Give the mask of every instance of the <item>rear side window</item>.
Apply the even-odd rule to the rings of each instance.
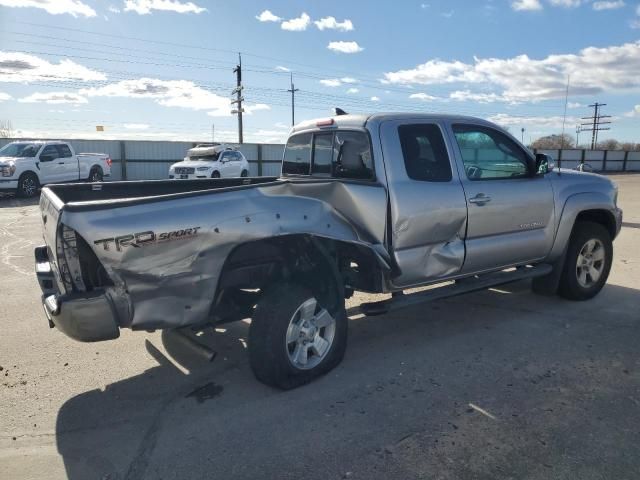
[[[333,148],[333,133],[314,134],[313,164],[312,171],[313,175],[324,176],[331,176]]]
[[[435,182],[446,182],[451,181],[452,177],[451,165],[441,131],[437,125],[429,124],[416,124],[414,125],[403,125],[398,128],[399,136],[406,170],[408,177],[415,180]]]
[[[60,158],[65,158],[72,157],[72,154],[70,148],[65,144],[60,144],[56,146],[59,153]]]
[[[364,132],[352,131],[344,131],[309,133],[300,134],[290,137],[285,150],[282,171],[284,175],[310,175],[322,177],[363,179],[374,179],[373,163],[368,135]]]
[[[309,175],[310,171],[311,153],[311,145],[312,135],[308,133],[291,136],[287,143],[284,155],[282,170],[283,174],[302,175]]]
[[[373,179],[374,175],[373,161],[371,153],[368,135],[363,132],[349,131],[336,131],[334,137],[334,177],[344,178]]]

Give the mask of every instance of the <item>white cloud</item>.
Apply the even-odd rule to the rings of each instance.
[[[8,7],[12,7],[25,8],[29,7],[42,9],[53,15],[62,14],[69,14],[75,17],[81,16],[88,17],[96,17],[96,11],[88,5],[79,0],[0,0],[0,5]]]
[[[121,11],[119,8],[112,5],[111,4],[108,8],[108,11],[112,13],[118,14],[122,12]]]
[[[385,73],[383,83],[401,84],[405,85],[470,84],[490,85],[503,89],[497,95],[510,102],[538,101],[564,97],[566,88],[567,76],[571,75],[570,95],[592,95],[608,91],[622,91],[640,87],[640,41],[602,48],[588,47],[575,54],[556,54],[540,59],[532,59],[525,55],[502,59],[498,58],[475,58],[473,63],[466,63],[455,61],[430,60],[412,69]]]
[[[350,31],[354,30],[353,24],[351,20],[347,19],[339,23],[334,16],[329,16],[313,22],[320,31],[327,29],[343,31]]]
[[[353,41],[333,41],[328,44],[327,48],[333,51],[347,54],[356,53],[365,50],[360,46],[359,46],[357,42]]]
[[[519,11],[531,11],[542,10],[543,8],[542,4],[541,4],[540,0],[515,0],[517,1],[512,1],[511,6],[514,10]]]
[[[105,74],[94,70],[89,69],[68,59],[64,59],[57,63],[53,63],[35,56],[18,52],[10,52],[0,51],[0,82],[16,82],[27,83],[35,81],[50,81],[81,80],[85,81],[104,80],[107,78]]]
[[[519,126],[523,125],[530,127],[562,128],[564,117],[562,116],[514,116],[502,113],[488,117],[487,119],[492,122],[506,127],[513,126]],[[565,123],[565,127],[567,127],[580,123],[580,118],[567,116]]]
[[[341,85],[343,83],[338,79],[323,79],[319,81],[322,85],[329,87],[337,87]]]
[[[302,31],[306,30],[310,23],[310,19],[309,15],[303,12],[300,17],[281,22],[281,29],[289,31]]]
[[[370,100],[374,102],[379,102],[380,100],[380,98],[376,96],[372,96],[371,98],[370,96]]]
[[[417,99],[423,101],[433,101],[437,99],[437,97],[429,95],[425,93],[413,93],[415,94],[410,94],[409,97],[411,99]]]
[[[454,15],[455,11],[453,10],[449,10],[451,11],[442,12],[440,15],[445,18],[450,18]]]
[[[558,6],[568,8],[574,8],[580,6],[582,2],[582,0],[549,0],[552,5],[554,6]]]
[[[623,114],[624,117],[635,117],[640,116],[640,103],[639,105],[635,105],[635,107],[630,111]]]
[[[250,115],[257,111],[266,110],[271,110],[271,107],[267,104],[261,103],[257,103],[259,104],[245,104],[243,105],[244,113]]]
[[[2,92],[0,92],[0,102],[10,100],[13,98],[12,96],[6,93]]]
[[[84,104],[88,103],[88,99],[85,97],[73,92],[51,92],[43,93],[37,92],[25,97],[17,100],[22,103],[36,103],[59,104],[64,104],[68,103],[73,104]]]
[[[472,92],[469,90],[458,90],[450,93],[449,98],[453,100],[462,101],[469,101],[481,103],[507,102],[511,100],[495,93],[484,93]]]
[[[231,108],[228,99],[220,96],[202,88],[190,81],[182,80],[163,80],[151,78],[142,78],[134,80],[125,80],[100,87],[81,89],[80,94],[90,97],[98,96],[109,97],[144,98],[152,99],[158,104],[169,107],[176,107],[197,110],[208,110],[208,114],[212,116],[229,116]]]
[[[150,125],[141,123],[128,123],[123,125],[125,129],[134,130],[146,130],[150,128]]]
[[[344,84],[351,84],[358,83],[358,80],[352,77],[343,77],[341,78],[323,79],[319,81],[322,85],[329,87],[338,87]]]
[[[354,94],[359,92],[359,89],[354,87],[347,89],[346,93],[350,94]]]
[[[292,71],[288,68],[283,66],[276,66],[275,69],[276,71],[285,72],[290,72]]]
[[[141,15],[151,14],[153,10],[162,11],[170,11],[178,13],[192,13],[199,14],[208,10],[191,2],[182,2],[179,0],[125,0],[125,4],[124,11],[133,11]]]
[[[261,22],[278,22],[282,20],[281,17],[275,15],[269,10],[264,10],[264,11],[255,17],[255,18]]]
[[[574,109],[584,107],[585,105],[581,103],[577,102],[568,102],[567,107],[570,109]]]
[[[622,0],[617,0],[615,1],[597,1],[592,4],[592,8],[597,11],[606,10],[617,9],[621,8],[625,6],[625,2]]]

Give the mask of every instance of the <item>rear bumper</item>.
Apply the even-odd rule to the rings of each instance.
[[[60,294],[49,261],[46,247],[35,248],[36,274],[43,293],[42,298],[43,307],[50,326],[55,327],[71,338],[84,342],[93,342],[114,339],[119,337],[119,331],[117,311],[108,294],[102,288],[89,292],[65,294]]]

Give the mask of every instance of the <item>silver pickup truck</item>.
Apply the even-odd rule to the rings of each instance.
[[[620,230],[622,218],[615,184],[603,176],[554,168],[547,156],[533,155],[509,133],[484,120],[458,116],[406,114],[345,115],[301,123],[294,128],[287,143],[280,177],[53,185],[43,188],[40,204],[45,246],[35,249],[36,270],[49,323],[79,341],[98,341],[118,338],[120,328],[139,330],[198,328],[250,318],[249,361],[258,380],[282,388],[296,387],[332,369],[343,359],[347,338],[346,300],[356,291],[392,294],[380,301],[360,305],[363,314],[374,315],[436,299],[530,278],[536,293],[560,295],[570,300],[586,300],[597,294],[606,282],[612,262],[612,241]],[[431,284],[433,288],[402,292]]]

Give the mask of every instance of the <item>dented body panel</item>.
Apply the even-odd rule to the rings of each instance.
[[[452,131],[452,124],[467,123],[505,131],[483,120],[455,116],[383,114],[377,116],[337,116],[328,128],[309,121],[294,127],[291,135],[345,130],[365,132],[370,140],[370,152],[375,178],[357,179],[286,176],[262,179],[132,182],[111,182],[103,189],[88,185],[51,186],[43,188],[41,206],[47,254],[58,293],[73,295],[73,302],[100,297],[101,313],[111,310],[116,328],[148,329],[181,327],[206,323],[221,316],[221,278],[237,250],[268,249],[265,243],[291,238],[314,238],[324,245],[342,246],[369,265],[335,267],[356,269],[352,272],[342,272],[346,288],[358,270],[378,274],[382,280],[367,291],[390,292],[520,265],[550,262],[562,255],[577,215],[592,208],[611,216],[614,237],[620,229],[621,213],[616,206],[616,190],[612,182],[600,176],[574,172],[550,173],[524,178],[477,182],[467,178],[460,150]],[[439,182],[419,181],[408,177],[398,133],[399,125],[434,124],[442,134],[452,173],[450,180]],[[83,293],[78,279],[70,279],[76,255],[83,261],[95,257],[100,279],[92,292]],[[66,305],[51,302],[48,312],[53,322]],[[75,232],[78,243],[69,248],[61,231]],[[479,194],[493,196],[491,204],[473,202]],[[245,261],[239,268],[253,268],[251,261]],[[85,266],[81,276],[94,274]],[[270,264],[259,271],[275,268]]]

